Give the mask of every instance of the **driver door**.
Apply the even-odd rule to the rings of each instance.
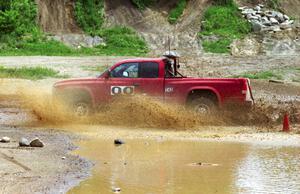
[[[159,64],[154,62],[131,62],[129,63],[124,63],[118,66],[110,72],[110,77],[107,85],[110,92],[110,96],[112,97],[120,95],[130,95],[137,94],[153,96],[158,97],[163,97],[163,87],[164,79],[159,77]]]

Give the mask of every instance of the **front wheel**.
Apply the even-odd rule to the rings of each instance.
[[[89,116],[91,113],[91,107],[89,103],[84,101],[78,101],[74,103],[73,103],[72,107],[72,111],[75,116],[80,118]]]
[[[216,105],[213,100],[210,99],[205,97],[199,97],[194,99],[193,99],[189,104],[190,109],[197,113],[201,115],[211,115],[215,113],[216,111]]]

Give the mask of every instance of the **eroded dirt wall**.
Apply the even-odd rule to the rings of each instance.
[[[74,15],[74,11],[75,1],[73,0],[36,0],[36,2],[38,6],[38,20],[41,27],[44,32],[53,33],[53,34],[66,33],[81,33],[81,29],[77,26]]]
[[[140,11],[134,7],[130,0],[114,0],[116,1],[105,0],[105,10],[108,25],[114,25],[116,24],[129,26],[135,29],[145,38],[154,54],[160,55],[162,51],[168,50],[168,37],[171,37],[171,43],[172,41],[171,49],[175,49],[183,54],[187,52],[190,54],[193,52],[198,55],[201,51],[201,47],[198,41],[197,35],[200,30],[201,22],[201,18],[204,10],[211,0],[189,0],[187,6],[182,16],[176,25],[171,25],[168,21],[168,13],[172,7],[176,4],[177,0],[172,0],[168,1],[164,0],[159,1],[156,5],[149,8],[143,11]]]

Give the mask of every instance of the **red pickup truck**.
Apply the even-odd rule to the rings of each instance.
[[[83,116],[90,113],[102,104],[106,104],[116,97],[120,96],[137,94],[150,96],[168,103],[175,102],[190,107],[196,111],[205,114],[210,113],[217,109],[226,107],[226,105],[233,105],[250,107],[254,103],[249,80],[244,78],[215,79],[209,78],[198,78],[186,77],[179,73],[179,58],[175,55],[166,55],[161,58],[143,58],[123,60],[114,65],[98,77],[92,78],[85,78],[66,80],[55,83],[54,88],[54,92],[55,96],[62,97],[70,106],[76,115]]]

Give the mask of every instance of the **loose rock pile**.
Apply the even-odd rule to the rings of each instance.
[[[255,7],[256,8],[240,7],[239,9],[247,20],[252,24],[253,31],[256,32],[264,32],[262,31],[276,32],[284,30],[291,30],[293,26],[294,20],[292,20],[286,15],[280,12],[272,10],[268,10],[264,8],[264,5],[260,4]]]

